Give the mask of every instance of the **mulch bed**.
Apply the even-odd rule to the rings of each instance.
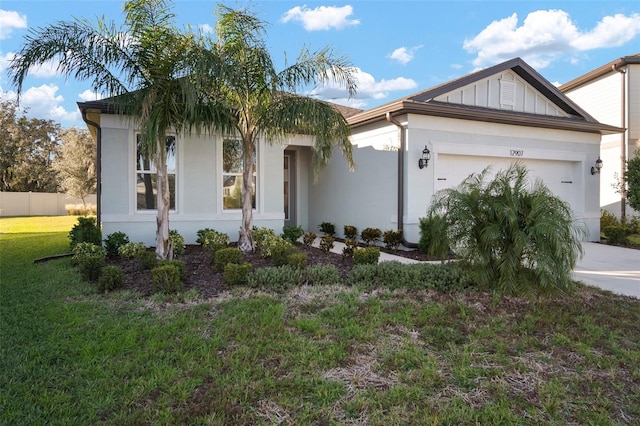
[[[215,271],[211,264],[212,256],[210,252],[198,245],[186,245],[185,253],[177,259],[184,262],[187,277],[185,281],[185,290],[194,289],[203,297],[208,298],[230,289],[230,287],[224,283],[223,274]],[[144,296],[153,295],[153,290],[150,271],[142,269],[137,259],[125,259],[117,257],[107,259],[107,264],[119,266],[123,270],[125,277],[124,289],[137,292]],[[334,265],[344,279],[353,268],[353,260],[336,253],[324,253],[317,248],[299,244],[295,246],[299,251],[306,254],[308,265]],[[252,264],[254,268],[261,268],[274,266],[270,258],[262,258],[258,252],[244,254],[245,261]],[[419,260],[429,260],[424,254],[414,251],[389,250],[382,248],[380,250],[394,254]]]

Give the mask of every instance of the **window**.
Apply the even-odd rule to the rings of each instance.
[[[223,186],[222,190],[223,200],[223,207],[225,210],[232,209],[242,209],[242,197],[241,197],[243,181],[243,155],[242,142],[239,140],[230,140],[228,139],[223,141],[223,172],[222,176]],[[255,210],[256,206],[256,157],[254,152],[253,161],[253,178],[252,205]]]
[[[138,211],[151,210],[156,210],[157,184],[157,170],[155,165],[152,160],[152,156],[143,148],[141,135],[137,133],[136,138],[136,208]],[[170,209],[175,210],[176,206],[175,204],[176,196],[175,190],[176,186],[176,136],[167,136],[166,141],[166,161],[169,184],[170,202]]]

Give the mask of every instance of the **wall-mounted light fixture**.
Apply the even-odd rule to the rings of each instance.
[[[422,151],[422,155],[418,162],[418,165],[420,169],[422,169],[428,166],[429,160],[431,159],[431,155],[430,151],[425,144],[425,148]]]
[[[599,156],[595,163],[595,166],[592,166],[591,169],[591,173],[592,175],[599,174],[603,166],[603,161],[602,161]]]

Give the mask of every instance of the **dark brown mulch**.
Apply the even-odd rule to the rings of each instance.
[[[228,285],[224,283],[222,274],[215,271],[211,264],[212,256],[209,251],[197,245],[187,245],[184,254],[177,259],[184,262],[187,277],[185,281],[185,290],[194,289],[202,296],[206,298],[214,296],[229,289]],[[108,259],[108,265],[117,265],[123,270],[125,277],[124,289],[137,292],[144,296],[150,296],[153,292],[150,271],[141,268],[138,261],[134,259],[124,259],[115,257]],[[323,253],[320,249],[299,244],[296,248],[307,255],[307,265],[334,265],[338,270],[343,278],[347,276],[353,265],[353,260],[336,253]],[[260,268],[274,266],[270,258],[262,258],[258,252],[244,254],[245,261],[252,264],[254,268]],[[381,251],[385,251],[402,256],[420,260],[428,260],[424,254],[414,251],[389,250],[382,248]]]

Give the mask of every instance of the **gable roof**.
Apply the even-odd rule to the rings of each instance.
[[[510,60],[391,102],[350,117],[348,121],[353,128],[377,121],[386,120],[387,115],[415,114],[517,125],[598,133],[621,133],[622,129],[600,123],[565,95],[520,58]],[[454,92],[506,71],[511,71],[534,90],[556,107],[559,113],[555,115],[549,115],[466,104],[459,102],[447,102],[442,100],[446,94]]]
[[[593,70],[566,83],[560,86],[559,85],[559,90],[564,93],[568,92],[603,76],[610,73],[614,72],[623,67],[630,64],[640,64],[640,53],[635,54],[619,58]]]

